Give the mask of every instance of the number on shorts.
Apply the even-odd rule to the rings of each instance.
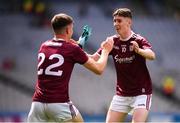
[[[54,71],[52,69],[60,66],[64,63],[64,59],[62,55],[58,54],[54,54],[50,55],[51,56],[47,59],[51,60],[55,58],[56,58],[59,60],[55,63],[51,64],[44,69],[46,70],[40,69],[39,68],[43,63],[45,59],[45,54],[43,53],[39,53],[38,55],[38,59],[40,59],[40,63],[39,61],[38,66],[39,71],[38,69],[38,75],[42,75],[43,73],[44,71],[46,76],[47,75],[60,76],[61,76],[63,72],[62,70]]]

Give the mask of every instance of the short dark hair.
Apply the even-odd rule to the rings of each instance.
[[[132,20],[132,14],[130,9],[126,8],[118,8],[120,9],[116,9],[113,13],[113,18],[115,16],[119,16],[131,18]]]
[[[57,33],[63,29],[63,28],[72,23],[73,23],[73,18],[70,16],[66,14],[62,13],[58,14],[57,14],[52,18],[51,23],[53,29],[55,33]]]

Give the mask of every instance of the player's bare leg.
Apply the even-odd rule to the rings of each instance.
[[[127,115],[127,113],[120,112],[114,111],[109,109],[108,114],[107,112],[106,123],[119,122],[123,122],[125,118]]]
[[[133,123],[142,122],[140,123],[146,122],[148,114],[148,110],[144,108],[138,108],[140,109],[135,109],[133,114],[132,123]]]
[[[84,121],[80,113],[78,113],[78,114],[73,120],[73,122],[84,122]]]
[[[84,121],[80,113],[77,113],[79,114],[72,119],[73,120],[67,121],[68,123],[75,122],[83,123]]]

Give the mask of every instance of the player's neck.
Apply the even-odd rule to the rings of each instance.
[[[132,36],[134,33],[134,32],[130,30],[121,34],[120,35],[120,40],[125,41],[129,40]]]
[[[67,35],[63,34],[55,34],[54,37],[55,40],[61,40],[59,39],[63,40],[62,39],[65,41],[68,41],[69,39]]]

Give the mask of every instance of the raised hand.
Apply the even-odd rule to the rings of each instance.
[[[84,48],[85,44],[90,36],[92,31],[92,28],[91,28],[87,25],[86,24],[83,28],[83,30],[82,35],[79,37],[78,44],[82,47],[80,48]]]
[[[107,40],[101,43],[101,48],[104,49],[109,52],[112,50],[114,42],[113,39],[114,38],[108,37],[105,39]]]
[[[138,53],[140,48],[139,47],[138,43],[135,41],[131,41],[131,43],[133,46],[133,50],[137,53]]]

